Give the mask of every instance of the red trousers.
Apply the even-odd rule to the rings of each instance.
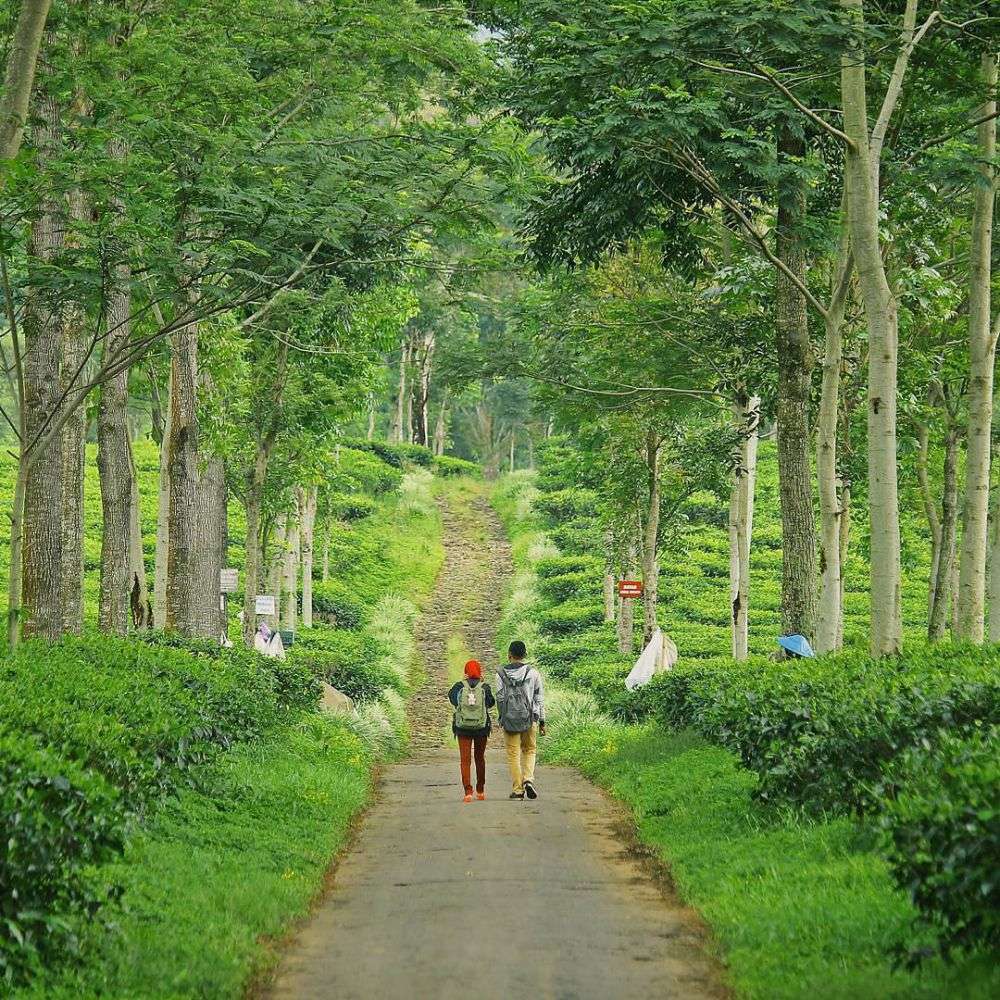
[[[481,736],[467,736],[459,734],[457,738],[459,743],[461,775],[464,788],[466,794],[472,794],[471,773],[471,758],[474,750],[477,782],[476,791],[482,793],[485,789],[486,770],[485,753],[488,738],[485,734]]]

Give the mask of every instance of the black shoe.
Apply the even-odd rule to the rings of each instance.
[[[512,792],[509,796],[510,799],[515,800],[524,800],[524,793],[518,793]]]
[[[537,799],[537,793],[532,782],[524,782],[524,790],[528,799],[533,800]]]

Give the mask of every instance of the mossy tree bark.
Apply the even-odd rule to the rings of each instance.
[[[733,404],[734,418],[739,436],[739,442],[735,456],[729,515],[730,561],[730,594],[732,649],[734,660],[746,660],[748,653],[749,576],[760,415],[760,397],[742,394]]]

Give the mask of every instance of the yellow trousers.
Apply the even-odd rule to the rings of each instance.
[[[533,782],[536,758],[537,723],[527,731],[516,733],[504,732],[506,752],[514,793],[523,794],[525,781]]]

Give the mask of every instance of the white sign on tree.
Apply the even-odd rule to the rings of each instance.
[[[275,615],[276,602],[274,595],[257,595],[255,605],[255,613],[258,615]]]
[[[233,593],[237,591],[239,583],[239,571],[235,568],[225,568],[220,571],[220,593]]]

